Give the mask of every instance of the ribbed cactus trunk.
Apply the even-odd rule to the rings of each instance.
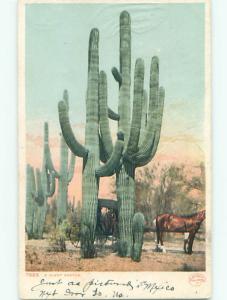
[[[118,243],[119,251],[119,255],[124,257],[130,255],[131,248],[132,244],[132,219],[134,214],[135,206],[135,182],[134,184],[135,168],[130,163],[124,162],[119,172],[117,172],[116,177],[117,194],[118,204],[119,231],[120,238]]]
[[[39,213],[39,218],[38,233],[38,237],[39,239],[43,238],[44,227],[45,225],[46,216],[48,205],[47,200],[48,202],[48,183],[47,172],[46,168],[43,163],[43,166],[41,172],[41,187],[43,191],[44,198],[43,205],[39,206],[38,205]]]
[[[39,169],[36,169],[36,177],[35,175],[36,183],[36,189],[34,195],[34,202],[36,207],[35,209],[33,225],[33,238],[38,239],[42,239],[43,235],[43,231],[46,213],[47,208],[46,199],[44,191],[44,186],[48,183],[46,182],[43,186],[43,182],[44,178],[42,178],[42,174]]]
[[[93,29],[90,35],[88,60],[89,58],[88,71],[88,76],[86,108],[85,142],[85,146],[89,152],[85,162],[84,163],[82,186],[82,192],[83,196],[82,203],[81,234],[82,238],[81,241],[82,257],[93,257],[95,254],[94,245],[97,216],[97,208],[98,188],[99,182],[95,175],[95,171],[99,164],[99,117],[98,98],[99,76],[99,54],[98,49],[99,37],[99,33],[97,29]]]
[[[147,96],[143,86],[144,84],[144,64],[142,59],[136,59],[134,75],[134,84],[132,120],[130,114],[130,95],[131,73],[131,22],[129,12],[123,11],[120,16],[120,71],[115,68],[112,69],[113,76],[119,85],[119,104],[118,108],[119,120],[118,124],[120,129],[124,132],[126,138],[126,142],[120,170],[116,174],[117,197],[119,202],[119,254],[122,256],[130,256],[133,242],[132,226],[132,222],[135,209],[135,171],[136,167],[143,166],[150,162],[156,152],[160,136],[164,97],[164,89],[159,87],[159,62],[157,57],[152,57],[150,79],[150,88],[149,107],[147,110]]]
[[[116,177],[117,196],[119,203],[119,232],[120,236],[119,245],[119,254],[122,256],[130,255],[132,240],[132,220],[134,212],[135,192],[134,178],[135,168],[130,164],[124,160],[121,169],[117,172]],[[131,75],[131,23],[129,14],[125,11],[121,13],[120,20],[120,69],[121,83],[119,83],[119,102],[118,111],[120,118],[119,123],[119,127],[125,134],[126,146],[129,138],[130,122],[130,97]]]
[[[67,145],[66,145],[63,137],[61,135],[60,155],[61,159],[60,164],[60,176],[58,184],[57,208],[57,224],[60,224],[66,217],[67,212],[68,192],[68,149]]]
[[[94,245],[97,217],[98,198],[99,178],[103,176],[111,176],[119,165],[120,157],[121,159],[124,144],[122,140],[123,136],[120,132],[118,135],[118,140],[108,160],[102,159],[106,163],[99,167],[100,159],[100,143],[102,143],[102,139],[99,135],[99,120],[108,118],[108,114],[114,115],[107,107],[104,103],[101,109],[101,103],[105,102],[106,88],[106,79],[104,71],[99,73],[99,33],[97,29],[92,29],[89,40],[88,63],[88,82],[87,87],[86,110],[85,141],[85,146],[81,145],[76,139],[73,133],[69,120],[67,107],[64,101],[60,101],[58,106],[59,112],[59,119],[63,136],[67,145],[75,155],[83,158],[82,194],[81,230],[80,234],[81,238],[81,256],[84,258],[91,258],[95,256],[95,249]],[[108,126],[107,122],[103,122],[107,125]]]
[[[96,224],[97,216],[98,180],[95,174],[95,170],[99,165],[99,116],[98,99],[99,77],[99,56],[98,52],[99,34],[98,29],[93,29],[90,34],[88,56],[88,81],[87,86],[86,109],[85,143],[85,147],[80,144],[77,141],[74,136],[68,119],[68,111],[66,105],[62,100],[59,104],[59,117],[64,139],[71,150],[74,154],[83,158],[82,194],[82,204],[81,227],[81,255],[85,258],[94,257],[95,253],[94,244]]]
[[[75,157],[72,153],[69,168],[68,165],[68,147],[65,142],[65,141],[62,135],[61,137],[60,146],[60,168],[58,182],[58,186],[57,207],[57,222],[55,223],[59,224],[64,220],[65,220],[67,215],[68,201],[68,186],[72,179],[74,174],[75,158]]]
[[[95,156],[92,152],[88,154],[87,162],[84,168],[83,174],[82,189],[83,197],[82,201],[81,228],[81,251],[82,257],[87,258],[95,256],[95,250],[94,246],[95,234],[97,218],[97,209],[98,201],[97,203],[98,193],[98,181],[95,175],[95,169],[96,161]]]
[[[35,183],[34,168],[29,165],[27,165],[26,174],[26,231],[29,239],[33,238],[33,226],[35,218],[36,206],[37,206],[34,198],[35,196],[36,188]]]
[[[36,184],[35,182],[36,189],[35,187],[34,202],[36,205],[36,207],[34,215],[33,228],[33,238],[36,239],[42,238],[42,232],[41,228],[43,227],[41,221],[42,215],[41,211],[42,213],[44,202],[44,196],[41,183],[41,174],[39,169],[36,169],[35,180]]]

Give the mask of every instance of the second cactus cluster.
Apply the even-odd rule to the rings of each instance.
[[[69,166],[68,168],[68,148],[62,136],[61,135],[60,158],[60,170],[58,173],[54,167],[51,155],[49,144],[49,130],[48,123],[44,122],[43,156],[43,159],[41,173],[38,168],[34,171],[33,167],[27,164],[26,179],[27,177],[26,204],[26,229],[28,238],[42,239],[43,237],[45,223],[48,206],[48,198],[54,196],[56,184],[56,178],[58,181],[57,207],[56,226],[66,219],[68,203],[68,185],[74,175],[75,157],[72,153]],[[64,92],[64,98],[68,97]]]
[[[49,197],[53,196],[55,189],[55,173],[48,168],[49,164],[53,165],[50,153],[49,144],[48,124],[46,122],[44,125],[43,156],[43,160],[41,172],[40,173],[40,169],[37,168],[35,172],[33,167],[27,164],[26,179],[27,177],[26,192],[26,229],[29,240],[31,238],[41,239],[43,238],[43,234],[46,216],[47,207],[48,203],[47,201]]]

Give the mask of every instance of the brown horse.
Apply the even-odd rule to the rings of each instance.
[[[155,218],[154,223],[156,227],[157,241],[157,248],[159,244],[160,241],[161,244],[162,249],[163,247],[163,232],[177,232],[188,233],[187,237],[184,241],[184,249],[185,253],[191,254],[192,253],[192,249],[194,238],[200,227],[205,218],[205,210],[203,210],[196,213],[188,215],[184,215],[178,216],[174,214],[163,214],[159,215]],[[187,245],[188,243],[188,247],[186,247]]]

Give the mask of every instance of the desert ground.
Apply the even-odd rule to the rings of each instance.
[[[97,244],[97,257],[92,259],[81,259],[79,244],[76,248],[70,241],[66,241],[66,252],[54,252],[51,248],[48,239],[38,240],[26,240],[26,270],[29,271],[205,271],[205,240],[197,237],[194,242],[192,255],[185,254],[183,250],[183,234],[168,234],[165,238],[164,245],[165,243],[166,253],[156,252],[155,249],[155,241],[153,233],[146,233],[145,235],[141,260],[140,262],[135,262],[130,259],[132,258],[122,258],[113,252],[112,241],[108,240],[104,245]]]

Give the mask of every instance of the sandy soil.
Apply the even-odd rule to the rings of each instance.
[[[201,271],[205,270],[205,242],[201,240],[195,240],[192,255],[188,255],[183,252],[183,236],[172,237],[165,241],[166,253],[155,252],[155,245],[153,237],[151,234],[146,234],[143,248],[142,257],[140,262],[134,262],[129,258],[122,258],[117,256],[117,254],[112,252],[111,241],[107,242],[104,247],[98,247],[97,253],[97,257],[93,259],[80,259],[80,249],[73,246],[70,241],[66,243],[67,252],[50,252],[50,246],[47,239],[41,240],[26,240],[26,270],[29,271]]]

